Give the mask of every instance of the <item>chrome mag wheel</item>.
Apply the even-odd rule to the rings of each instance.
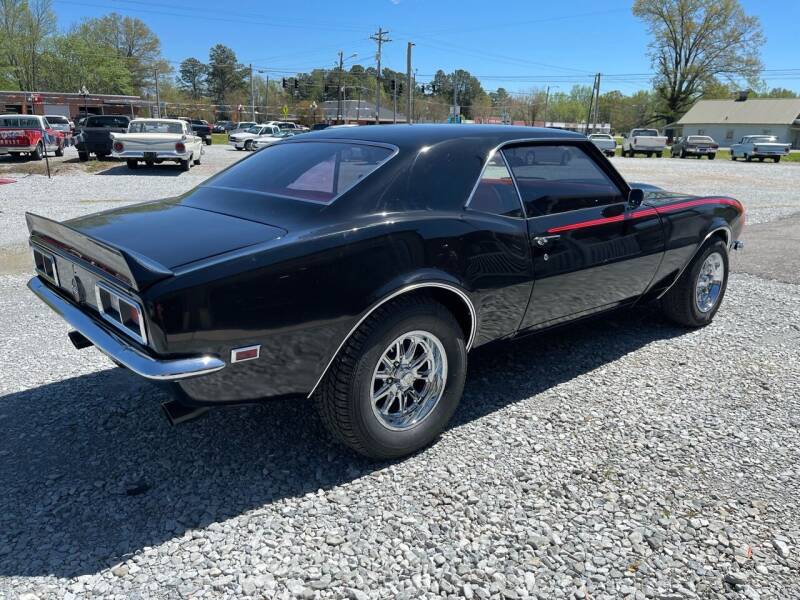
[[[725,275],[725,268],[723,258],[721,254],[717,252],[712,252],[704,261],[699,272],[695,287],[695,300],[698,310],[703,313],[707,313],[715,307],[720,295]]]
[[[373,373],[371,391],[371,404],[373,412],[381,424],[388,429],[395,431],[403,431],[413,427],[429,416],[442,397],[447,379],[447,357],[442,343],[434,334],[424,331],[411,331],[396,338],[383,352]]]

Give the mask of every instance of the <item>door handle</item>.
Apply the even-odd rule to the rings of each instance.
[[[557,240],[561,238],[561,236],[557,234],[556,235],[542,236],[535,236],[531,238],[533,243],[540,247],[546,246],[549,242]]]

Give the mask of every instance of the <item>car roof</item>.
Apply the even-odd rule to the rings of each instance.
[[[163,122],[179,124],[183,124],[185,121],[182,119],[153,118],[138,118],[131,121],[131,123],[144,122]]]
[[[343,139],[391,144],[400,148],[412,148],[462,138],[480,139],[490,145],[495,146],[515,141],[546,139],[557,139],[574,140],[587,139],[583,134],[556,129],[533,127],[472,124],[404,124],[400,125],[375,125],[352,127],[332,127],[308,133],[303,136],[304,141],[311,141],[315,139]]]

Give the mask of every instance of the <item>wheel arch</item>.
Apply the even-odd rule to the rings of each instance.
[[[708,229],[702,239],[670,285],[658,294],[657,298],[660,299],[679,281],[685,271],[692,263],[697,255],[709,239],[718,238],[724,242],[727,248],[730,248],[732,243],[732,231],[730,225],[723,220],[715,220]]]
[[[375,302],[361,315],[353,326],[343,338],[328,361],[308,395],[310,399],[326,375],[331,365],[348,340],[353,334],[369,317],[376,310],[381,306],[399,297],[411,294],[428,295],[443,304],[454,316],[464,332],[467,352],[471,348],[477,333],[477,313],[472,301],[466,292],[456,284],[440,281],[419,281],[404,285],[393,291],[383,295],[379,300]]]

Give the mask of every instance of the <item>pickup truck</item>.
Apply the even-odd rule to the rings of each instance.
[[[615,154],[616,146],[616,140],[609,134],[592,134],[587,137],[591,142],[607,156],[612,158]]]
[[[100,159],[112,154],[112,133],[126,133],[130,121],[129,117],[118,115],[90,115],[86,120],[76,136],[76,146],[80,161],[87,161],[92,152]]]
[[[782,156],[788,155],[791,147],[789,144],[778,143],[776,136],[764,135],[752,135],[742,137],[739,143],[733,144],[730,149],[730,154],[731,160],[737,160],[737,158],[744,158],[747,162],[751,162],[755,158],[762,162],[767,158],[771,158],[775,163],[779,162]]]
[[[150,166],[164,162],[178,163],[183,171],[188,171],[192,166],[201,164],[203,140],[194,133],[189,122],[179,119],[136,119],[131,121],[126,133],[111,133],[113,157],[124,159],[129,169],[137,169],[140,161]]]
[[[201,138],[206,145],[212,145],[212,128],[207,121],[199,119],[192,119],[184,117],[179,117],[180,120],[184,120],[190,124],[194,134]]]
[[[45,150],[53,153],[57,156],[63,156],[65,139],[62,133],[52,128],[45,117],[38,115],[14,115],[0,115],[0,155],[8,154],[14,157],[18,157],[22,154],[26,154],[34,160],[42,160]]]
[[[645,154],[649,157],[655,156],[660,158],[667,145],[667,138],[659,135],[657,129],[640,128],[631,130],[629,134],[623,134],[622,151],[622,156],[626,156],[633,157],[637,154]]]

